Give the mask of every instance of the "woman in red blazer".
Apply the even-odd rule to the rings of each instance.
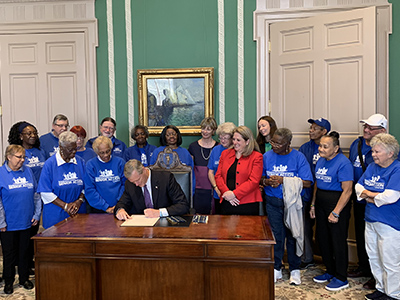
[[[262,155],[250,129],[245,126],[239,126],[233,132],[233,145],[228,149],[222,152],[220,159],[219,166],[215,176],[217,186],[221,193],[221,214],[230,215],[259,215],[259,204],[262,200],[259,184],[262,174],[263,166]]]

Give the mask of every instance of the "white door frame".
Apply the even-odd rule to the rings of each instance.
[[[389,36],[392,32],[392,5],[385,0],[372,0],[368,1],[356,0],[351,1],[351,5],[342,5],[339,0],[321,0],[317,1],[313,0],[294,1],[284,0],[257,0],[257,5],[253,20],[254,30],[254,39],[257,43],[257,110],[258,116],[269,115],[271,111],[269,105],[270,86],[269,71],[269,25],[272,23],[314,16],[321,14],[337,12],[373,6],[377,7],[377,77],[377,81],[376,85],[377,89],[377,112],[381,113],[388,117],[388,95],[389,81],[388,77],[389,67]],[[291,3],[298,6],[290,7]]]
[[[98,132],[98,115],[96,47],[98,46],[98,41],[97,20],[95,17],[95,0],[44,0],[40,1],[36,0],[8,0],[5,2],[0,3],[0,36],[14,34],[57,33],[79,33],[84,34],[86,70],[86,81],[87,109],[88,113],[87,118],[87,132],[88,136],[96,136]],[[0,154],[3,152],[6,145],[2,145],[2,140],[0,137]],[[9,128],[4,130],[0,121],[0,132],[7,132]]]

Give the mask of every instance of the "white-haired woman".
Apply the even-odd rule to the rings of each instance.
[[[44,204],[43,211],[43,227],[48,228],[69,217],[79,213],[86,213],[86,205],[81,205],[85,202],[84,191],[84,185],[85,163],[82,158],[75,156],[77,149],[77,134],[68,131],[60,134],[59,139],[59,151],[45,162],[40,179],[38,187],[38,192],[40,192]]]
[[[124,192],[124,182],[125,184],[124,168],[125,162],[122,158],[112,155],[113,144],[110,138],[103,136],[99,136],[93,143],[93,149],[97,155],[97,157],[88,161],[86,165],[86,171],[84,179],[85,185],[85,193],[86,199],[89,205],[87,207],[88,213],[107,213],[112,214],[114,211],[114,207]]]
[[[216,184],[215,177],[219,164],[220,158],[223,151],[227,149],[232,145],[232,141],[233,131],[236,127],[233,122],[226,122],[219,125],[216,131],[220,141],[220,144],[214,147],[211,152],[207,167],[208,169],[208,177],[212,187],[214,191],[213,193],[214,201],[213,214],[221,214],[220,203],[220,199],[221,193],[218,188]]]
[[[372,138],[370,144],[372,148],[372,156],[374,163],[369,164],[367,169],[361,177],[355,187],[358,200],[366,199],[367,203],[365,214],[366,227],[365,232],[366,248],[371,268],[372,273],[376,281],[376,291],[365,296],[366,299],[400,299],[400,200],[400,163],[397,159],[399,151],[399,145],[396,139],[392,135],[385,133],[381,133]]]

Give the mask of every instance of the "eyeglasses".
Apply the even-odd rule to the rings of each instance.
[[[147,134],[144,132],[137,132],[139,133],[135,133],[135,137],[141,136],[145,136]]]
[[[285,145],[286,143],[287,142],[281,143],[279,143],[272,140],[270,140],[270,143],[273,147],[275,145],[277,147],[281,147]]]
[[[175,132],[173,133],[169,133],[164,136],[168,137],[176,137],[177,135]]]
[[[221,141],[227,141],[231,139],[231,137],[229,136],[220,136],[219,139]]]
[[[367,129],[371,131],[379,130],[383,128],[384,127],[379,126],[371,127],[370,125],[366,124],[363,125],[364,129]]]
[[[20,133],[23,135],[30,136],[32,135],[33,136],[37,136],[38,135],[37,131],[32,131],[28,132],[24,132]]]
[[[82,141],[86,138],[83,137],[79,137],[76,139]]]
[[[15,157],[19,159],[25,159],[25,156],[23,155],[12,155]]]
[[[61,124],[53,124],[56,126],[60,128],[64,128],[68,129],[69,127],[69,125]]]
[[[103,126],[102,127],[103,129],[113,131],[115,130],[115,127]]]

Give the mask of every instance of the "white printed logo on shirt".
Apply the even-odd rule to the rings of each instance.
[[[19,177],[17,178],[13,178],[14,184],[9,185],[9,189],[24,188],[33,188],[33,183],[28,182],[26,178],[24,177]]]
[[[293,177],[296,175],[292,172],[289,172],[287,171],[288,167],[289,166],[285,165],[280,164],[279,166],[273,165],[273,170],[271,171],[267,171],[267,175],[270,176],[279,175],[277,176],[288,177]]]
[[[360,156],[357,156],[355,161],[353,162],[353,166],[357,168],[361,168],[362,167],[361,164],[359,157]],[[363,160],[365,163],[365,155],[363,155]]]
[[[317,153],[313,155],[313,163],[315,166],[320,157],[319,153]]]
[[[104,171],[100,170],[99,171],[100,175],[97,177],[95,177],[95,181],[98,182],[104,182],[109,181],[114,182],[118,182],[120,181],[120,177],[114,175],[112,170],[109,170],[105,169]]]
[[[42,167],[44,164],[44,162],[40,162],[38,157],[34,156],[30,157],[32,158],[27,158],[28,162],[26,165],[29,167]]]
[[[322,168],[318,168],[318,170],[316,172],[316,179],[322,180],[323,182],[330,183],[332,181],[332,177],[326,175],[329,169],[324,167]]]
[[[83,185],[83,182],[80,178],[79,180],[75,172],[70,172],[66,174],[65,173],[63,174],[64,178],[64,180],[59,181],[59,186],[74,184],[79,185]]]
[[[380,178],[380,176],[372,176],[371,179],[365,179],[364,184],[366,185],[364,186],[373,187],[375,189],[379,190],[383,190],[384,188],[384,182],[379,182]]]

